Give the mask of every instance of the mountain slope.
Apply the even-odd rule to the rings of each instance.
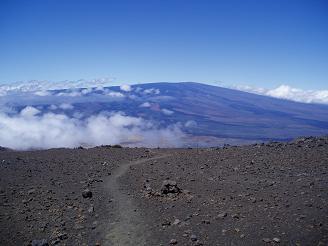
[[[7,110],[7,115],[15,115],[27,106],[33,106],[44,114],[50,112],[56,114],[63,114],[83,120],[103,112],[122,112],[126,115],[141,118],[154,123],[159,128],[167,127],[174,125],[187,134],[183,142],[187,145],[216,145],[226,143],[239,143],[268,140],[288,140],[300,136],[306,136],[311,135],[315,136],[328,134],[328,106],[326,105],[300,103],[263,96],[235,90],[191,82],[177,83],[162,83],[139,84],[131,86],[126,89],[116,86],[112,87],[85,89],[87,88],[58,90],[38,92],[13,93],[0,98],[0,105]]]

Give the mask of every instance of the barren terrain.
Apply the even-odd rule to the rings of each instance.
[[[16,151],[0,149],[0,237],[1,245],[256,245],[328,245],[328,137],[299,139],[289,143],[279,143],[257,144],[237,147],[229,146],[221,148],[179,149],[116,148],[105,146],[88,149],[57,149],[34,151]]]

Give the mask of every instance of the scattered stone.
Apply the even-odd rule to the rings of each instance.
[[[173,223],[173,225],[178,225],[181,221],[179,219],[175,219]]]
[[[225,212],[218,214],[217,217],[218,218],[222,219],[227,216],[227,213]]]
[[[83,198],[91,198],[92,197],[92,193],[89,189],[85,189],[82,193]]]
[[[240,218],[238,214],[233,214],[231,217],[235,219],[239,219]]]
[[[191,241],[197,241],[197,236],[194,234],[193,233],[190,237]]]
[[[163,181],[161,189],[161,193],[163,194],[176,193],[180,193],[181,191],[179,187],[178,187],[176,182],[171,180],[167,180]]]
[[[266,243],[270,243],[271,241],[271,239],[269,238],[263,238],[262,241]]]
[[[98,226],[98,221],[94,221],[92,224],[91,228],[94,229]]]
[[[89,214],[90,213],[93,213],[94,211],[94,206],[92,204],[88,209]]]
[[[171,245],[176,245],[178,243],[176,239],[171,239],[170,242]]]
[[[162,226],[170,226],[171,224],[171,222],[166,220],[167,221],[162,222]]]
[[[58,237],[60,240],[64,240],[68,238],[68,237],[67,233],[60,233],[58,236]]]
[[[281,242],[280,241],[280,239],[276,237],[271,240],[277,243]]]
[[[60,243],[60,241],[57,237],[57,239],[55,239],[51,241],[51,245],[56,245]]]
[[[26,194],[31,195],[35,193],[35,189],[31,189],[26,192],[28,193]]]
[[[33,240],[32,242],[32,246],[48,246],[49,245],[47,240],[46,239],[43,239],[39,240]]]

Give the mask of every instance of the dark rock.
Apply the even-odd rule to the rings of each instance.
[[[193,234],[190,236],[191,241],[197,241],[197,236]]]
[[[274,242],[279,243],[280,241],[280,239],[276,237],[272,239]]]
[[[26,194],[31,195],[35,193],[35,189],[31,189],[26,192],[28,193]]]
[[[174,181],[168,180],[164,180],[166,181],[163,181],[161,189],[161,193],[163,194],[176,193],[180,193],[181,191],[179,187],[178,187],[176,182]]]
[[[68,237],[67,233],[60,233],[58,236],[58,237],[60,240],[64,240],[68,238]]]
[[[8,151],[10,149],[0,146],[0,151]]]
[[[162,226],[170,226],[171,224],[171,222],[167,220],[163,222],[162,221]]]
[[[98,221],[94,221],[92,224],[91,228],[94,229],[97,227],[98,223]]]
[[[89,189],[85,189],[82,193],[83,198],[91,198],[92,197],[92,193]]]
[[[171,239],[170,242],[171,245],[176,245],[178,243],[176,239]]]
[[[240,218],[238,214],[233,214],[231,217],[235,219],[239,219]]]

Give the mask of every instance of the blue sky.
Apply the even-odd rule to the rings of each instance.
[[[193,81],[213,83],[220,80],[227,84],[249,85],[269,88],[284,84],[305,89],[328,89],[328,2],[317,0],[264,0],[260,1],[244,0],[217,1],[199,0],[119,0],[113,1],[85,0],[32,0],[26,1],[0,0],[0,83],[33,80],[48,80],[53,81],[87,79],[107,77],[115,77],[118,82],[128,83],[164,81]]]

